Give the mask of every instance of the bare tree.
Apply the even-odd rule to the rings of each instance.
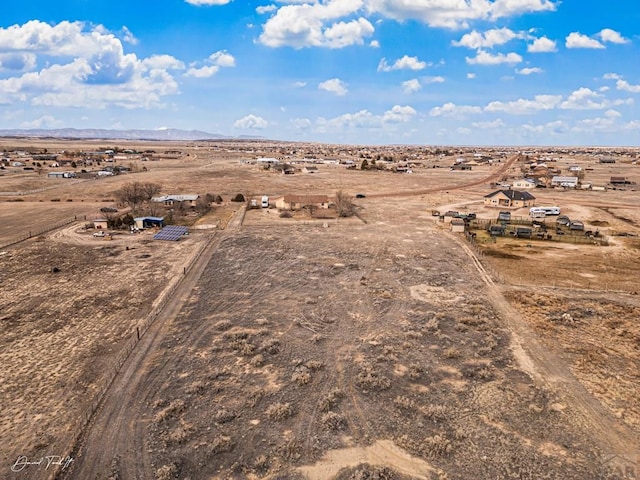
[[[335,199],[336,211],[340,217],[349,217],[355,215],[355,207],[352,201],[352,198],[341,190],[336,192]]]
[[[132,212],[136,212],[139,206],[146,201],[149,201],[153,196],[158,194],[161,190],[161,185],[152,183],[131,182],[124,185],[118,190],[116,192],[116,196],[121,204],[130,206]]]

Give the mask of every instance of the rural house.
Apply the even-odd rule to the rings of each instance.
[[[553,176],[551,181],[551,185],[555,187],[573,188],[577,188],[579,181],[578,177],[572,176]]]
[[[185,194],[183,195],[165,195],[151,198],[153,202],[162,203],[166,206],[169,207],[179,203],[189,206],[194,207],[196,206],[199,195],[195,194]]]
[[[291,210],[298,210],[308,206],[311,206],[317,208],[329,208],[329,197],[325,195],[286,195],[276,200],[276,206],[278,209]]]
[[[530,192],[513,190],[509,189],[510,190],[498,190],[485,196],[484,199],[484,205],[494,207],[504,207],[517,208],[535,206],[535,198]]]
[[[517,180],[513,182],[513,188],[520,189],[529,189],[536,188],[538,184],[539,183],[535,180],[530,178],[522,178],[524,179]]]

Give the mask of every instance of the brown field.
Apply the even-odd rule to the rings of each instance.
[[[182,158],[132,162],[136,172],[99,179],[54,179],[8,167],[0,177],[0,245],[75,217],[78,221],[0,250],[0,402],[0,478],[121,479],[455,479],[622,478],[620,472],[637,472],[640,424],[640,295],[640,202],[634,185],[622,190],[590,191],[534,190],[539,205],[559,205],[566,214],[607,236],[609,246],[506,238],[472,244],[430,214],[432,209],[476,212],[479,218],[495,218],[498,211],[481,206],[492,181],[519,173],[518,162],[476,167],[470,172],[449,171],[450,159],[425,159],[411,175],[346,169],[336,165],[320,165],[316,174],[277,175],[239,161],[275,155],[269,144],[214,144],[124,144],[124,148],[184,151]],[[191,225],[213,226],[175,242],[151,241],[152,232],[116,232],[111,241],[93,237],[84,225],[100,215],[100,206],[116,206],[116,189],[135,180],[162,184],[164,193],[220,194],[224,201],[203,218],[184,218]],[[334,194],[338,190],[367,197],[355,200],[357,216],[316,218],[301,213],[282,219],[277,209],[245,210],[244,204],[230,201],[234,195]],[[558,163],[588,165],[587,179],[601,185],[613,174],[639,180],[638,169],[627,157],[613,165],[598,165],[592,157],[578,155]],[[23,141],[23,148],[34,145],[51,151],[108,147],[107,143]],[[72,457],[69,465],[26,464],[49,456]],[[15,138],[0,145],[20,148]],[[276,145],[277,151],[302,147]],[[526,218],[528,208],[512,213]]]

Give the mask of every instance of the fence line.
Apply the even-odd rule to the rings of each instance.
[[[76,217],[50,225],[42,229],[35,231],[29,231],[29,233],[18,237],[15,237],[4,244],[0,244],[0,249],[15,245],[31,238],[39,236],[43,234],[70,224],[77,221],[77,215]]]
[[[132,333],[132,337],[126,344],[112,364],[109,374],[98,384],[96,392],[93,399],[84,412],[79,415],[72,437],[68,456],[72,456],[78,446],[78,443],[83,433],[90,422],[108,390],[131,353],[147,331],[151,325],[157,318],[182,282],[186,275],[200,258],[214,237],[212,236],[203,242],[196,254],[191,258],[183,268],[181,276],[169,287],[162,292],[160,301],[149,313],[142,323],[136,326],[136,330]],[[61,468],[56,474],[56,479],[61,472]]]

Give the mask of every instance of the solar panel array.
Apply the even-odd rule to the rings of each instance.
[[[170,225],[163,228],[161,231],[154,235],[153,239],[157,240],[178,241],[184,234],[188,232],[188,228],[183,226]]]

